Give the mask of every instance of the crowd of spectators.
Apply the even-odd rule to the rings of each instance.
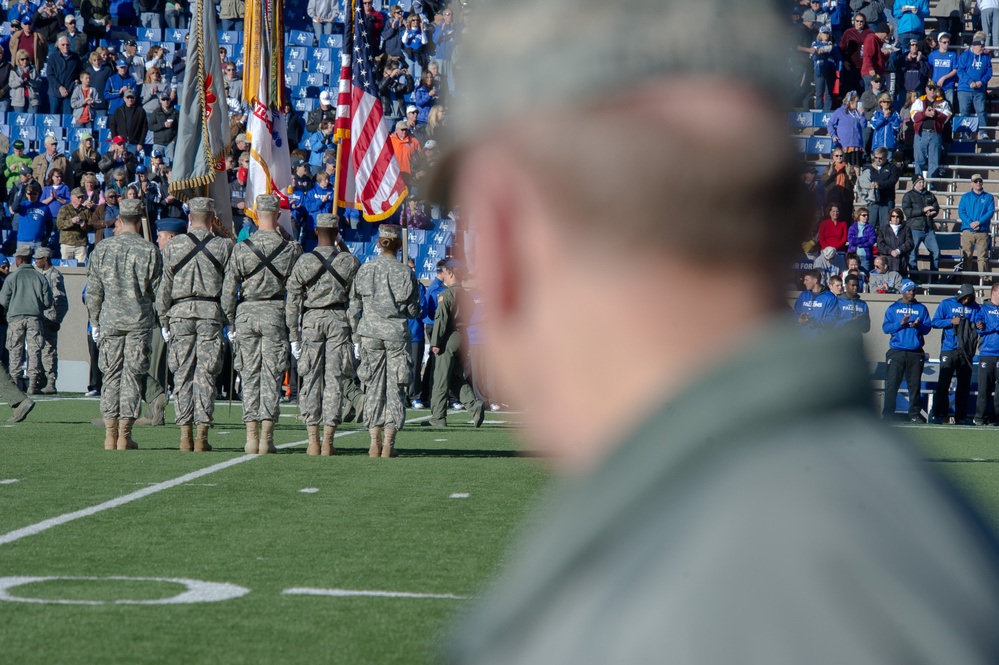
[[[80,139],[78,147],[61,152],[59,139],[0,141],[0,148],[8,153],[4,165],[5,187],[0,190],[2,251],[12,254],[16,246],[49,247],[57,259],[84,262],[89,249],[109,233],[121,198],[143,199],[150,229],[160,217],[187,217],[183,204],[168,192],[177,134],[179,92],[185,71],[186,46],[177,43],[172,51],[159,44],[141,45],[125,27],[186,28],[190,22],[188,1],[135,0],[129,12],[105,11],[107,3],[88,1],[74,9],[71,0],[32,2],[23,0],[6,10],[11,33],[0,42],[0,113],[54,114]],[[451,71],[460,34],[462,6],[429,0],[414,0],[408,9],[364,1],[364,18],[377,64],[375,74],[393,144],[411,199],[397,214],[400,220],[427,229],[430,208],[420,200],[424,181],[438,154],[438,144],[447,126],[447,97],[455,92]],[[294,187],[289,199],[296,232],[308,251],[315,245],[315,216],[332,210],[336,146],[333,136],[335,73],[318,95],[318,105],[304,116],[286,105]],[[232,213],[239,237],[246,237],[256,230],[243,211],[249,155],[246,133],[247,107],[243,96],[241,44],[220,49],[227,107],[230,113],[230,150],[226,162]],[[319,40],[326,34],[343,33],[343,6],[337,0],[310,0],[306,13]],[[242,31],[243,2],[224,0],[217,6],[220,30]],[[109,139],[101,142],[99,128],[106,128]]]
[[[995,18],[998,10],[987,3],[939,2],[934,8],[935,27],[928,28],[929,0],[803,0],[792,7],[793,68],[798,86],[797,107],[830,112],[825,127],[832,145],[828,164],[807,168],[802,180],[817,203],[814,231],[804,244],[805,266],[812,262],[826,282],[829,275],[846,275],[845,261],[856,260],[861,287],[873,290],[870,274],[898,273],[899,280],[888,280],[887,292],[905,276],[932,282],[934,275],[920,279],[915,272],[921,247],[929,257],[930,272],[940,268],[940,247],[936,234],[940,218],[959,218],[964,271],[989,271],[988,251],[995,208],[993,195],[983,190],[987,176],[977,173],[968,178],[972,189],[962,196],[956,213],[942,214],[937,197],[941,168],[954,132],[954,117],[961,116],[960,129],[985,152],[989,133],[986,117],[993,51],[999,47]],[[903,197],[898,190],[909,181]]]

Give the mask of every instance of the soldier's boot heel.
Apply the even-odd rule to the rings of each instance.
[[[369,449],[369,457],[373,458],[377,458],[381,456],[382,448],[382,427],[370,427],[369,431],[371,443]]]
[[[261,432],[258,451],[259,454],[277,453],[273,440],[274,428],[275,422],[271,420],[261,420]]]
[[[245,423],[246,427],[246,443],[243,451],[247,454],[257,454],[259,449],[258,421],[249,421]]]
[[[319,434],[319,425],[307,425],[308,439],[308,443],[307,454],[311,456],[316,456],[320,455],[321,450]]]
[[[105,450],[116,450],[118,435],[118,431],[119,423],[117,419],[105,419],[104,421],[106,432],[104,447]]]
[[[397,431],[396,429],[384,428],[384,442],[382,446],[381,455],[382,458],[388,458],[397,457],[398,453],[395,448],[395,439]]]
[[[336,454],[336,450],[333,444],[333,441],[336,430],[336,425],[325,425],[322,438],[321,449],[321,456],[331,456]]]
[[[135,419],[120,419],[119,423],[117,445],[117,450],[133,450],[138,449],[138,445],[132,438],[131,434]]]
[[[194,452],[209,452],[213,450],[212,446],[208,443],[208,432],[211,425],[199,423],[197,426],[197,431],[194,443]]]
[[[181,451],[188,452],[193,451],[194,447],[193,436],[193,428],[192,424],[181,424],[180,429],[181,435],[179,448]]]

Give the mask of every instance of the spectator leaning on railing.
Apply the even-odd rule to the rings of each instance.
[[[983,272],[991,272],[988,253],[991,231],[991,223],[995,213],[995,202],[992,194],[985,192],[982,174],[973,174],[971,178],[972,189],[961,196],[958,212],[961,223],[961,247],[966,270],[972,270],[968,263],[973,253],[977,264],[977,270]]]

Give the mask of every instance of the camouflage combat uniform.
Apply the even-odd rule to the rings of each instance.
[[[302,249],[297,243],[285,241],[277,231],[260,230],[249,239],[236,244],[227,267],[222,294],[222,308],[227,322],[234,327],[235,336],[233,366],[239,372],[242,384],[243,422],[278,421],[282,379],[289,366],[288,330],[283,309],[287,279]],[[249,246],[251,242],[266,258],[281,248],[271,261],[274,271],[264,266]]]
[[[339,252],[333,247],[318,247],[311,253],[303,254],[297,261],[288,282],[288,298],[286,306],[286,319],[291,342],[299,341],[299,318],[301,309],[301,355],[297,363],[302,382],[299,392],[299,403],[306,425],[336,425],[340,424],[343,399],[341,380],[353,377],[353,353],[350,328],[347,317],[348,291],[351,281],[360,266],[358,259],[348,252]],[[315,254],[319,254],[331,265],[337,277],[331,273]]]
[[[42,380],[41,359],[41,321],[46,310],[52,306],[53,301],[51,289],[47,280],[29,264],[24,264],[10,273],[0,289],[0,306],[6,311],[8,323],[6,344],[9,355],[9,372],[15,384],[20,380],[22,364],[26,361],[28,393],[33,393]]]
[[[214,237],[208,228],[194,227],[186,234],[178,235],[169,241],[163,253],[163,277],[158,290],[157,306],[162,326],[170,331],[167,362],[174,375],[174,396],[177,425],[194,423],[212,425],[215,402],[215,381],[222,366],[223,349],[221,296],[226,267],[234,244],[226,238]],[[194,255],[196,242],[205,246]]]
[[[42,392],[49,393],[54,393],[58,372],[58,333],[62,322],[68,312],[69,307],[64,278],[60,271],[53,266],[46,270],[38,270],[41,275],[46,278],[52,292],[53,300],[53,305],[46,310],[44,316],[40,321],[41,337],[41,365],[45,378]]]
[[[408,319],[421,317],[418,285],[412,271],[393,256],[382,254],[377,259],[362,266],[358,271],[352,285],[350,308],[352,327],[360,337],[361,353],[358,375],[365,387],[364,420],[368,428],[402,429],[405,418],[405,393],[412,369],[409,351]]]
[[[145,378],[150,362],[150,344],[154,321],[154,301],[162,270],[162,259],[157,247],[135,233],[125,232],[104,240],[97,245],[89,260],[86,298],[91,324],[100,327],[98,342],[100,368],[105,375],[101,395],[101,410],[105,419],[135,419],[139,417]]]

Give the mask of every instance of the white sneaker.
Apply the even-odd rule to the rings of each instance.
[[[452,406],[452,410],[459,411],[465,410],[463,404],[459,402],[455,402]]]
[[[100,396],[100,392],[96,390],[91,390],[87,392],[86,391],[85,396],[90,397],[96,397]]]
[[[421,410],[425,409],[425,406],[421,401],[417,400],[412,402],[411,407],[413,409],[417,410]]]
[[[494,403],[490,405],[490,411],[493,412],[497,412],[501,410],[501,405],[497,403]]]

